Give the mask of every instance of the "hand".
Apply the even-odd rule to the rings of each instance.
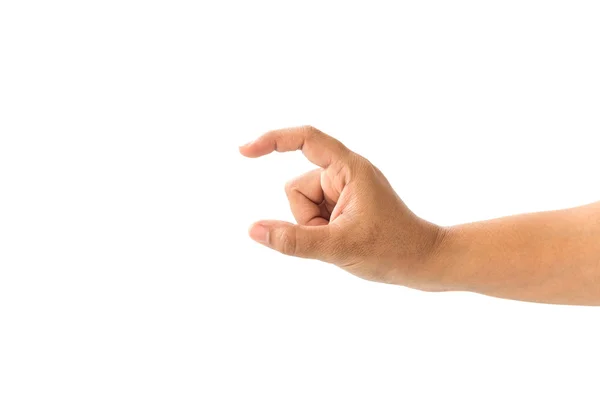
[[[301,150],[308,160],[320,167],[287,183],[286,190],[292,212],[298,224],[270,220],[255,222],[248,231],[252,239],[286,255],[316,259],[335,264],[356,276],[369,280],[403,285],[425,290],[441,290],[438,268],[433,261],[433,256],[444,234],[444,229],[419,218],[410,211],[398,196],[382,173],[366,159],[346,148],[342,143],[312,127],[299,127],[268,132],[256,140],[239,148],[242,155],[253,158],[266,155],[274,151],[283,152]]]

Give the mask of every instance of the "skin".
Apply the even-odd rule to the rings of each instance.
[[[312,127],[306,126],[268,132],[254,141],[240,147],[241,155],[252,158],[261,157],[274,151],[283,152],[301,150],[307,159],[319,167],[287,183],[286,192],[296,224],[272,220],[258,221],[250,227],[249,234],[252,239],[286,255],[314,259],[334,264],[357,276],[368,280],[400,285],[426,291],[470,291],[508,299],[559,304],[584,305],[600,305],[600,202],[572,209],[519,215],[449,227],[443,227],[421,219],[408,209],[382,173],[366,159],[346,148],[342,143]]]

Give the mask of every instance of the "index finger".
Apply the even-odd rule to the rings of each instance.
[[[269,154],[274,151],[283,152],[301,150],[307,159],[316,165],[326,169],[333,162],[344,158],[349,151],[341,142],[310,126],[304,126],[271,131],[261,136],[254,141],[240,147],[240,151],[244,156],[254,158],[263,156]]]

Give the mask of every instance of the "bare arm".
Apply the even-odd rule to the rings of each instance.
[[[565,210],[521,215],[451,227],[441,227],[419,218],[405,205],[382,173],[366,159],[346,148],[342,143],[312,127],[301,127],[272,131],[239,148],[243,155],[252,158],[260,157],[275,151],[282,152],[300,150],[318,168],[288,182],[286,190],[291,209],[297,224],[270,220],[259,221],[251,226],[249,233],[254,240],[287,255],[317,259],[334,264],[355,275],[368,280],[396,284],[429,291],[466,290],[499,297],[529,301],[566,304],[600,305],[600,203]]]
[[[445,228],[436,254],[431,261],[445,270],[442,286],[455,289],[472,291],[499,297],[530,301],[551,303],[600,305],[600,202],[570,209],[512,216],[508,217]]]

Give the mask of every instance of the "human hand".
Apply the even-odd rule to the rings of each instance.
[[[274,151],[283,152],[301,150],[308,160],[320,167],[287,183],[285,188],[292,212],[298,224],[272,220],[258,221],[250,227],[249,234],[254,240],[286,255],[316,259],[334,264],[357,276],[369,280],[403,285],[424,290],[440,290],[440,271],[433,259],[438,245],[444,236],[444,229],[421,219],[411,212],[395,192],[383,174],[365,158],[351,151],[335,139],[312,127],[297,127],[268,132],[254,141],[240,147],[241,155],[252,158],[261,157]]]

